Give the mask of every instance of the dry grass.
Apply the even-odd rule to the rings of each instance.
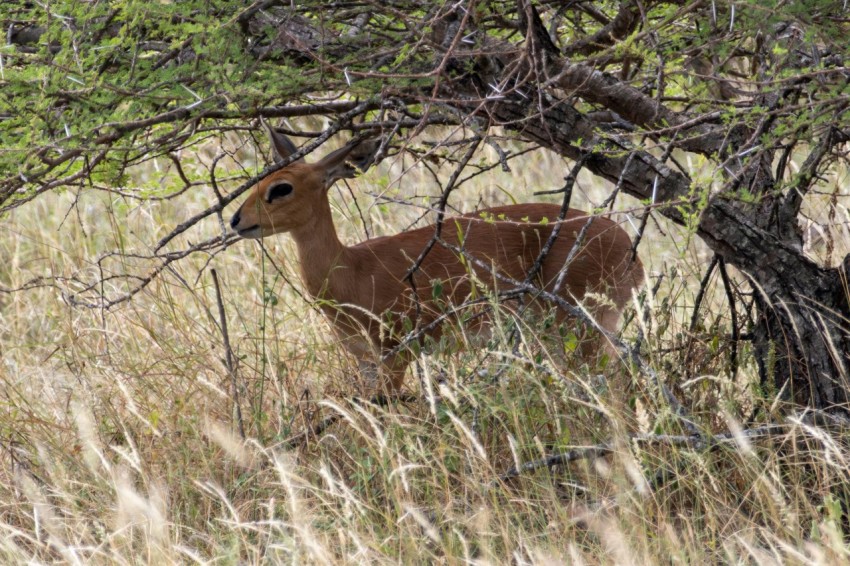
[[[351,401],[353,362],[336,347],[323,320],[299,295],[292,247],[284,236],[265,243],[275,266],[251,242],[242,242],[211,259],[200,255],[175,264],[131,302],[108,311],[70,307],[53,287],[0,295],[0,364],[2,458],[0,462],[0,558],[1,562],[154,563],[172,562],[457,563],[840,563],[847,560],[848,449],[846,437],[781,413],[757,387],[746,349],[737,376],[730,375],[724,341],[695,340],[689,357],[684,354],[693,301],[707,257],[697,243],[676,228],[665,226],[645,236],[641,253],[650,274],[665,276],[649,305],[647,358],[688,403],[691,418],[708,433],[732,431],[731,440],[707,449],[678,444],[665,435],[682,435],[681,424],[650,382],[613,362],[606,368],[566,367],[555,377],[509,355],[512,346],[496,339],[484,350],[436,354],[420,359],[419,377],[407,380],[418,401],[382,407]],[[46,196],[4,220],[5,236],[0,242],[0,286],[15,287],[38,275],[97,277],[92,259],[113,248],[146,252],[159,236],[212,200],[211,192],[199,189],[169,202],[135,202],[104,193],[71,194]],[[420,215],[419,209],[385,204],[364,194],[368,189],[388,197],[435,194],[427,173],[398,163],[351,184],[372,235],[404,229]],[[517,165],[513,175],[496,172],[480,177],[453,201],[465,207],[531,198],[530,191],[560,186],[547,175],[567,169],[559,160],[536,152]],[[219,271],[234,349],[248,441],[241,441],[236,431],[209,267]],[[501,478],[511,468],[553,453],[607,442],[611,454]],[[334,196],[341,231],[348,242],[363,238],[364,228],[344,186]],[[702,335],[725,332],[724,292],[718,283],[708,292]],[[735,424],[756,409],[760,420],[786,423],[783,434],[748,439]],[[283,448],[282,441],[329,414],[340,421],[296,451]],[[542,355],[532,326],[522,328],[519,354],[532,359]],[[605,191],[583,178],[579,199],[599,203]],[[132,182],[156,186],[162,174],[149,164]],[[216,233],[212,219],[182,239],[183,243]],[[110,270],[144,270],[145,262],[115,262]],[[625,333],[633,337],[639,324],[633,317]],[[639,434],[653,435],[654,442],[629,440]],[[243,150],[236,156],[250,169],[250,156]],[[198,172],[210,158],[201,151]]]

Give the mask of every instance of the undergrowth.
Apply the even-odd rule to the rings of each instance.
[[[692,306],[707,257],[690,238],[647,234],[640,252],[651,276],[628,316],[623,338],[633,345],[640,334],[642,354],[659,379],[613,359],[597,367],[549,359],[533,323],[497,329],[488,345],[422,355],[409,371],[404,399],[383,403],[357,398],[352,361],[335,343],[319,314],[300,297],[293,255],[285,237],[265,243],[267,253],[244,241],[213,257],[193,257],[173,265],[131,301],[106,311],[76,307],[52,286],[0,295],[0,444],[0,562],[149,563],[551,563],[840,563],[847,560],[850,451],[842,424],[784,407],[758,379],[745,341],[732,367],[723,289],[709,288],[696,326],[692,326]],[[203,194],[163,203],[135,202],[100,194],[43,198],[12,216],[0,245],[0,285],[13,289],[36,275],[60,275],[71,281],[93,272],[92,259],[112,247],[142,247],[206,203]],[[220,272],[246,439],[239,435],[209,266]],[[416,219],[420,212],[379,205],[365,211],[372,232],[392,233]],[[340,227],[349,242],[365,237],[347,194],[335,198]],[[477,186],[463,202],[472,208],[481,194],[497,198],[506,188]],[[553,167],[538,155],[533,171]],[[406,188],[387,181],[383,195]],[[334,420],[316,435],[308,432],[325,420]],[[509,186],[521,201],[526,188]],[[598,190],[585,184],[587,201]],[[678,413],[669,395],[683,403]]]

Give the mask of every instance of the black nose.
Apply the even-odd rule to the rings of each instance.
[[[230,224],[231,226],[234,230],[239,223],[241,218],[240,216],[241,210],[235,213],[231,219]]]

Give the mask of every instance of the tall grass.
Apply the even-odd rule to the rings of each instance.
[[[760,386],[745,346],[737,373],[730,372],[726,334],[725,295],[720,284],[710,286],[695,337],[689,335],[691,309],[708,257],[697,241],[673,226],[651,224],[640,248],[652,289],[627,319],[626,340],[643,330],[645,357],[688,408],[687,417],[705,436],[695,443],[655,383],[617,362],[590,368],[576,360],[554,366],[532,320],[508,333],[511,317],[486,346],[421,356],[406,383],[415,400],[380,405],[354,399],[356,366],[335,343],[325,322],[301,296],[293,250],[285,236],[264,242],[268,256],[253,242],[242,242],[213,257],[199,254],[173,264],[131,301],[108,310],[73,307],[67,295],[49,286],[0,295],[0,443],[0,562],[193,563],[580,563],[840,563],[847,560],[848,449],[846,436],[819,420],[792,414]],[[13,289],[38,276],[64,277],[66,294],[102,275],[92,262],[109,249],[149,253],[152,243],[215,197],[202,186],[166,201],[136,201],[104,192],[44,196],[4,220],[5,235],[0,241],[0,285]],[[348,242],[404,229],[421,216],[422,209],[385,203],[387,198],[410,198],[424,206],[435,189],[423,168],[399,161],[332,192],[341,234]],[[512,175],[495,171],[476,178],[452,202],[460,208],[533,199],[530,192],[559,187],[563,162],[535,152],[515,163]],[[238,436],[210,268],[220,273],[247,439]],[[171,182],[165,163],[151,163],[133,173],[131,183],[150,187]],[[602,200],[605,189],[582,177],[575,205],[587,207]],[[285,441],[331,416],[337,421],[292,449]],[[104,265],[115,273],[147,270],[144,260],[117,259]],[[219,224],[212,218],[178,241],[180,245],[215,234]],[[244,168],[254,168],[249,147],[234,153]],[[200,148],[197,166],[201,173],[216,148]],[[781,425],[749,431],[740,427],[749,419]],[[102,290],[119,294],[126,283],[110,279]],[[543,465],[543,458],[570,453],[559,464]],[[621,208],[639,206],[623,198]]]

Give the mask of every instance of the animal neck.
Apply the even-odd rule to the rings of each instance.
[[[297,247],[301,268],[302,279],[310,295],[316,298],[328,295],[332,296],[332,288],[333,279],[345,275],[339,272],[346,270],[343,261],[346,248],[339,240],[333,222],[329,202],[323,199],[311,222],[305,226],[292,231],[292,235]]]

